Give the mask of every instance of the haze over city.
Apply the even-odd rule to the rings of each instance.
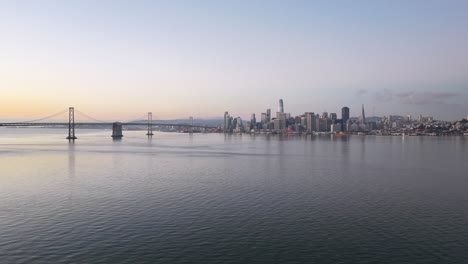
[[[352,116],[358,116],[362,104],[366,105],[368,116],[395,114],[431,115],[438,119],[457,120],[468,115],[468,82],[468,1],[293,1],[18,1],[0,2],[0,90],[1,94],[0,119],[25,119],[43,116],[74,105],[100,119],[131,118],[152,110],[156,118],[221,117],[225,111],[246,118],[267,108],[276,108],[278,97],[285,100],[285,111],[296,114],[312,111],[339,112],[342,106],[350,106]]]

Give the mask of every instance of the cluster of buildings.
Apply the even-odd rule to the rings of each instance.
[[[284,111],[284,102],[280,98],[278,105],[278,110],[273,117],[270,109],[266,109],[266,112],[262,113],[260,120],[257,120],[255,114],[252,114],[250,121],[245,122],[239,117],[231,117],[228,112],[225,112],[224,117],[223,132],[228,133],[257,132],[290,133],[302,133],[325,132],[330,132],[335,133],[345,131],[366,131],[367,129],[364,107],[362,109],[362,115],[358,120],[350,118],[350,111],[349,107],[343,106],[340,119],[336,113],[323,112],[322,114],[317,114],[313,112],[306,112],[299,116],[294,116]]]
[[[224,133],[284,133],[305,134],[312,133],[316,134],[329,133],[337,133],[387,135],[405,134],[412,135],[438,135],[461,134],[468,132],[468,120],[462,121],[456,124],[448,122],[436,121],[431,117],[424,117],[421,115],[415,120],[411,115],[403,116],[391,116],[380,118],[374,117],[366,120],[364,105],[362,105],[361,114],[359,118],[350,118],[350,108],[346,106],[342,107],[340,117],[335,113],[324,112],[320,115],[313,112],[307,112],[298,116],[294,116],[284,111],[284,103],[281,98],[278,103],[278,111],[272,116],[271,108],[262,113],[259,121],[253,113],[249,121],[243,121],[242,118],[230,116],[228,112],[224,113],[224,122],[221,128]]]
[[[468,117],[460,121],[451,122],[435,120],[431,117],[418,116],[420,118],[414,119],[409,115],[404,117],[398,116],[391,116],[383,118],[376,123],[376,129],[369,131],[368,134],[381,135],[398,135],[425,136],[437,136],[460,135],[468,136]]]

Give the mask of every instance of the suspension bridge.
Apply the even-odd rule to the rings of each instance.
[[[216,129],[216,127],[204,125],[194,125],[192,116],[189,124],[177,123],[153,123],[152,112],[149,112],[145,115],[146,121],[139,120],[126,122],[109,122],[96,119],[91,116],[84,113],[73,107],[67,109],[54,114],[38,119],[20,122],[14,122],[0,123],[0,127],[30,127],[34,126],[47,127],[56,127],[61,126],[68,127],[68,135],[65,139],[72,140],[77,139],[75,132],[75,127],[111,127],[112,129],[112,138],[119,138],[123,137],[123,127],[134,126],[146,127],[146,135],[150,137],[154,135],[153,131],[153,127],[158,126],[163,126],[183,128],[189,129],[189,132],[193,132],[194,127],[205,131],[208,129]],[[55,122],[47,121],[67,113],[68,111],[68,122]],[[75,112],[80,116],[93,122],[75,122]]]

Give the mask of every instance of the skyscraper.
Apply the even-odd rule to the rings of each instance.
[[[269,123],[271,120],[271,109],[267,109],[266,114],[266,123]]]
[[[274,121],[274,129],[277,130],[284,130],[282,129],[286,128],[286,115],[285,113],[277,112],[277,117]]]
[[[266,118],[266,113],[261,113],[261,123],[266,123],[266,122],[267,116]]]
[[[225,133],[228,132],[229,128],[229,115],[227,110],[224,115],[224,131]]]
[[[237,117],[236,120],[236,124],[235,129],[237,133],[241,133],[244,132],[244,128],[243,123],[241,117]]]
[[[230,122],[229,127],[229,132],[233,132],[231,131],[237,127],[237,120],[238,122],[237,118],[231,117],[229,118]]]
[[[342,108],[342,113],[341,115],[342,121],[345,125],[347,121],[348,121],[350,117],[350,109],[346,106]]]
[[[251,116],[251,121],[250,119],[251,127],[250,126],[251,129],[255,128],[256,124],[256,119],[255,114],[254,112]]]
[[[278,112],[283,113],[284,113],[283,100],[284,99],[279,99],[279,101]]]
[[[309,132],[316,131],[316,127],[315,114],[314,112],[306,112],[306,119],[307,129]]]
[[[364,108],[364,104],[362,104],[362,108],[361,121],[362,124],[366,124],[365,112]]]
[[[346,106],[342,108],[342,114],[341,112],[342,122],[342,131],[347,131],[348,126],[347,126],[350,116],[350,109]]]

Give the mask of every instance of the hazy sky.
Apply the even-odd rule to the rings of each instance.
[[[32,118],[54,113],[71,105],[100,119],[128,119],[152,111],[157,118],[222,116],[225,111],[245,117],[269,108],[276,112],[278,99],[283,98],[285,111],[295,115],[306,111],[339,113],[342,106],[350,106],[352,116],[357,116],[362,103],[366,105],[367,115],[408,114],[423,114],[445,119],[460,119],[468,114],[468,1],[393,0],[287,1],[115,1],[27,1],[0,1],[0,118]]]

